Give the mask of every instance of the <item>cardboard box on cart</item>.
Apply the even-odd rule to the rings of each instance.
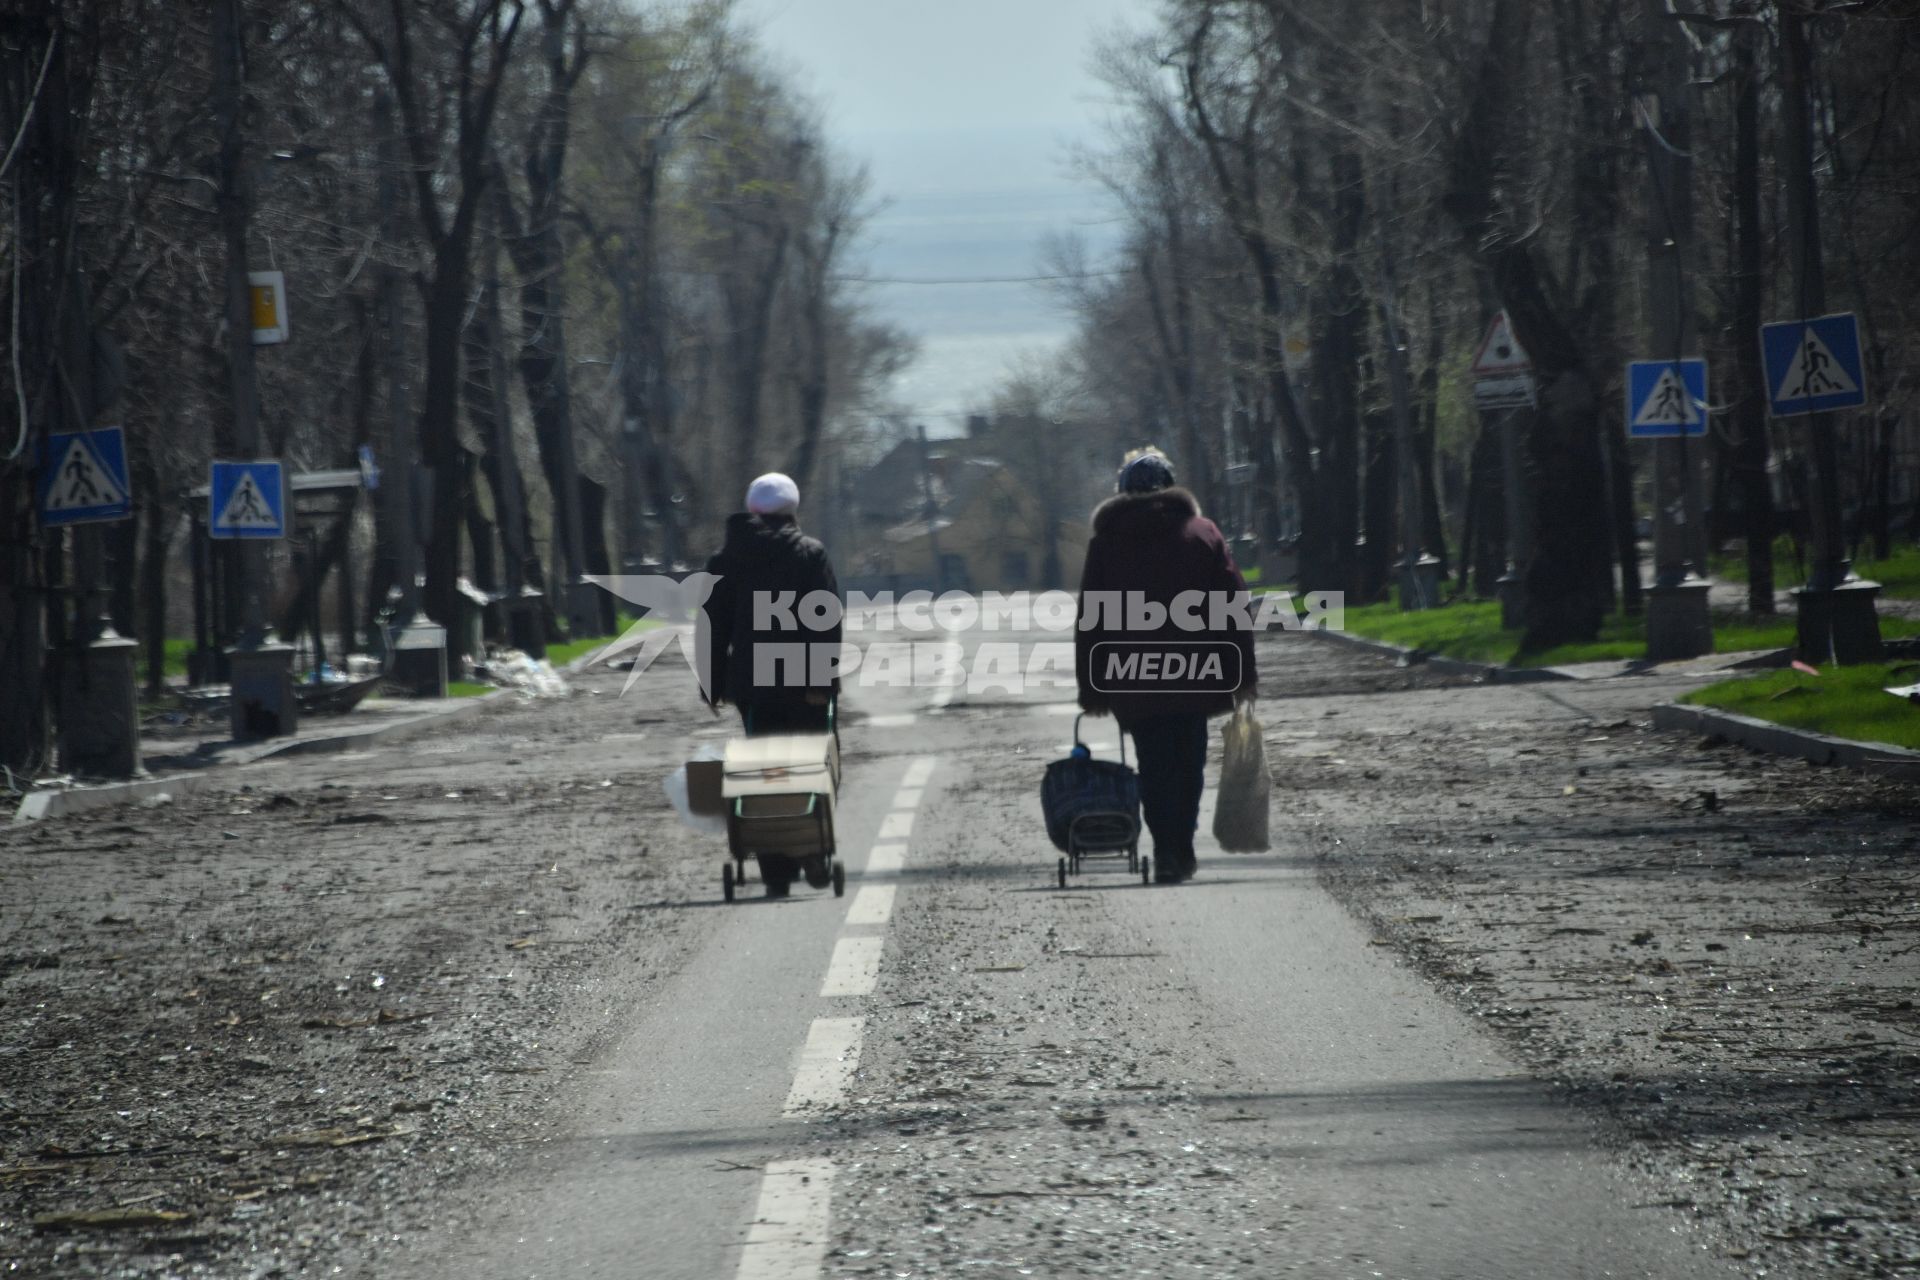
[[[724,797],[724,759],[696,759],[687,763],[689,807],[692,812],[703,817],[724,817],[730,808]]]
[[[834,809],[839,769],[838,744],[831,733],[734,738],[726,745],[722,791],[727,807],[730,848],[738,855],[769,853],[805,858],[834,852]]]

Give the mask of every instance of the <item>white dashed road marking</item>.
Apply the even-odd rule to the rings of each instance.
[[[865,1020],[859,1017],[815,1018],[800,1053],[795,1078],[783,1110],[789,1117],[814,1108],[832,1107],[843,1101],[849,1084],[857,1068]]]
[[[758,1204],[743,1249],[735,1280],[814,1280],[823,1270],[828,1245],[829,1213],[833,1164],[826,1159],[772,1161],[764,1168]]]
[[[820,994],[823,998],[864,996],[872,992],[876,984],[885,940],[879,936],[841,937],[836,944]]]
[[[906,844],[876,844],[870,853],[864,874],[871,876],[897,873],[903,868],[907,848]]]
[[[833,1164],[826,1159],[772,1161],[764,1169],[758,1204],[743,1249],[736,1280],[819,1280],[827,1256]],[[810,1024],[783,1112],[789,1118],[843,1103],[858,1068],[864,1033],[863,1017],[819,1017]],[[897,892],[895,884],[866,884],[859,888],[843,922],[846,929],[881,927],[882,932],[846,934],[838,938],[821,989],[822,998],[865,997],[875,990],[885,943],[883,927],[890,921]],[[898,873],[905,864],[916,810],[938,762],[931,756],[912,760],[880,826],[863,874],[874,877]],[[952,690],[941,690],[934,705],[944,706]]]
[[[855,895],[846,917],[845,924],[850,927],[863,926],[884,926],[889,922],[893,907],[896,885],[864,885]]]

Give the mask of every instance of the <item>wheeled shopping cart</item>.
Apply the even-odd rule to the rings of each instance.
[[[1063,853],[1057,864],[1058,884],[1064,889],[1069,875],[1079,875],[1086,859],[1124,859],[1129,874],[1137,872],[1145,883],[1151,880],[1151,858],[1139,855],[1140,811],[1138,776],[1126,762],[1125,733],[1121,734],[1120,761],[1094,759],[1080,737],[1080,717],[1075,717],[1073,754],[1049,764],[1042,785],[1042,806],[1050,839]]]
[[[768,897],[785,897],[794,879],[803,878],[814,889],[832,888],[837,897],[845,893],[845,870],[836,857],[834,817],[840,769],[837,736],[830,731],[822,734],[796,734],[738,738],[728,742],[722,766],[722,795],[725,803],[731,860],[722,867],[723,898],[730,903],[746,880],[745,865],[749,857],[756,861]]]

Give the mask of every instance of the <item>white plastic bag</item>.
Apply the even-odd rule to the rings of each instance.
[[[1265,757],[1261,726],[1248,703],[1239,704],[1224,729],[1224,756],[1213,826],[1214,835],[1224,852],[1262,852],[1269,849],[1269,813],[1271,781]]]
[[[705,834],[726,835],[728,830],[725,814],[715,815],[695,813],[690,800],[687,765],[683,764],[664,779],[665,792],[683,824],[696,831]],[[692,757],[696,762],[724,759],[724,749],[712,744],[707,744],[698,749]]]

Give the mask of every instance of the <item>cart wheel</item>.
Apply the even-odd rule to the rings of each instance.
[[[833,892],[836,898],[844,896],[845,890],[846,878],[844,865],[836,860],[832,869],[831,877]]]
[[[723,865],[722,882],[723,900],[730,903],[735,900],[735,871],[733,863],[729,862]]]
[[[1058,883],[1060,888],[1064,890],[1067,886],[1068,872],[1067,859],[1062,856],[1058,861]]]
[[[1140,862],[1140,871],[1143,884],[1148,885],[1152,884],[1152,857],[1141,857]]]

